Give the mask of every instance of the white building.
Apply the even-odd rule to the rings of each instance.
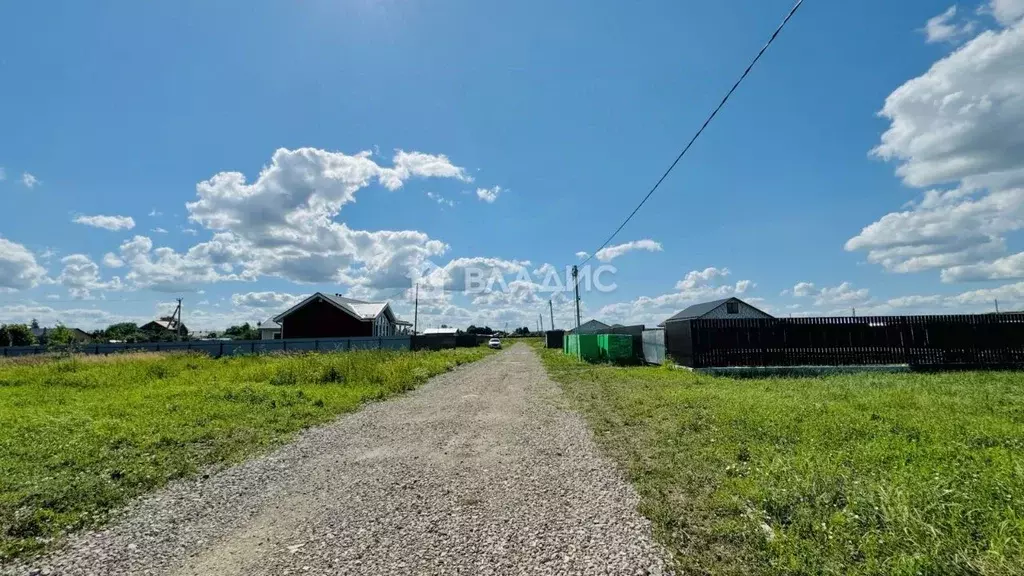
[[[281,339],[281,326],[271,318],[259,324],[260,339],[264,340]]]

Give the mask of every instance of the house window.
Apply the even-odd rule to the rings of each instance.
[[[726,302],[726,308],[727,314],[739,314],[739,303],[734,301]]]

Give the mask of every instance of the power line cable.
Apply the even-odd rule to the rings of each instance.
[[[765,44],[760,50],[726,94],[671,164],[637,206],[596,251],[588,255],[579,265],[585,264],[595,256],[599,251],[607,246],[640,209],[668,176],[723,107],[736,90],[797,11],[801,6],[804,0],[797,0],[793,7]]]

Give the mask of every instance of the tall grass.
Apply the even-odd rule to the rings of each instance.
[[[76,357],[37,362],[13,362],[0,365],[0,562],[41,550],[67,532],[101,524],[126,501],[173,479],[192,475],[213,464],[231,463],[281,442],[305,426],[325,422],[368,401],[382,399],[420,385],[430,377],[488,354],[485,348],[425,352],[359,351],[343,353],[213,359],[199,355],[132,355],[105,359]]]
[[[674,552],[680,569],[686,573],[729,574],[1024,574],[1024,373],[875,374],[846,375],[815,378],[738,380],[708,377],[666,368],[620,368],[584,365],[559,353],[543,352],[547,368],[592,425],[597,440],[627,471],[642,497],[642,512],[652,519],[659,539]]]

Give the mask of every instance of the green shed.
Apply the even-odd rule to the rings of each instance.
[[[631,335],[627,334],[598,334],[597,340],[599,351],[601,358],[613,362],[622,361],[626,361],[632,358],[633,354],[633,339]]]
[[[563,349],[565,354],[575,356],[590,362],[599,361],[601,358],[601,351],[598,342],[599,335],[585,334],[580,335],[574,334],[565,334],[565,341]]]

